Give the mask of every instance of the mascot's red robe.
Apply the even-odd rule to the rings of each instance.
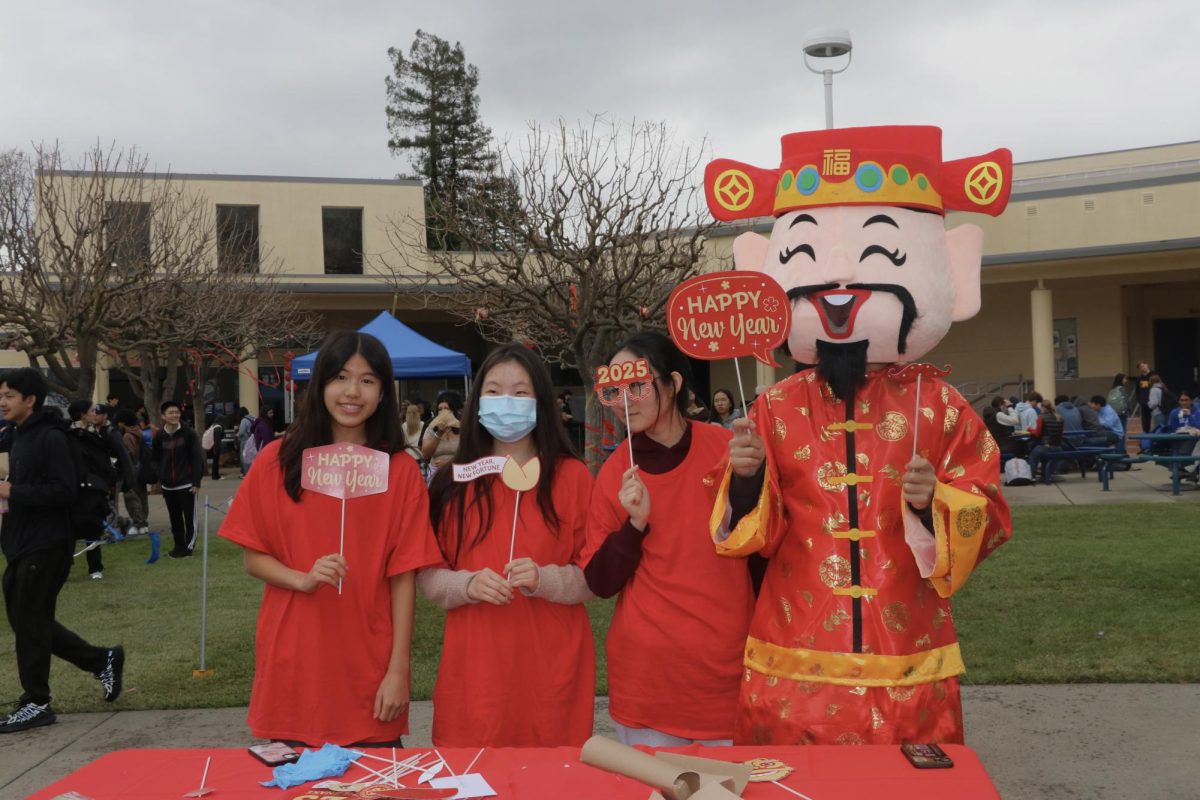
[[[1010,536],[1010,513],[999,491],[999,448],[973,410],[954,388],[933,377],[918,383],[883,369],[871,372],[850,406],[838,400],[816,371],[810,368],[783,381],[758,398],[751,415],[767,449],[765,477],[757,505],[728,531],[728,489],[731,471],[726,463],[709,477],[717,495],[712,522],[719,553],[733,557],[759,553],[771,559],[748,636],[735,743],[877,744],[907,741],[962,743],[963,735],[957,676],[963,669],[949,598],[964,583],[977,564]],[[901,476],[912,455],[915,434],[918,452],[932,463],[938,473],[928,530],[902,499]],[[927,562],[925,578],[905,530]]]

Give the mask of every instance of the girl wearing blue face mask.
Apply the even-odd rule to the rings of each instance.
[[[420,591],[448,611],[434,697],[433,742],[440,746],[534,747],[582,744],[592,733],[594,699],[594,647],[584,602],[591,596],[578,563],[584,543],[592,477],[582,462],[571,452],[555,402],[546,365],[525,347],[514,343],[488,355],[464,407],[455,464],[470,463],[487,456],[510,457],[523,466],[536,456],[540,462],[540,483],[519,497],[496,474],[456,483],[449,464],[435,475],[430,487],[432,520],[446,566],[422,571],[417,578]],[[515,545],[512,538],[514,513],[517,519]]]

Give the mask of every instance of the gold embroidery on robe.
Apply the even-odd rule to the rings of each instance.
[[[908,435],[908,423],[903,414],[895,411],[889,411],[884,416],[882,421],[876,424],[875,430],[881,438],[887,441],[898,441]]]
[[[843,588],[849,586],[851,581],[851,570],[849,560],[841,556],[835,555],[828,557],[821,562],[819,569],[819,576],[822,582],[829,588]]]
[[[882,611],[882,616],[885,626],[890,630],[897,633],[901,633],[905,631],[909,624],[909,614],[907,606],[903,602],[897,601],[886,605]]]

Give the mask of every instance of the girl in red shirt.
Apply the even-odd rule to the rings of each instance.
[[[470,463],[487,456],[507,456],[523,467],[536,456],[540,463],[540,481],[520,497],[495,473],[467,482],[455,482],[450,464],[438,472],[431,483],[431,513],[439,546],[449,567],[423,570],[417,578],[422,592],[448,611],[434,697],[433,740],[438,746],[539,747],[582,744],[592,734],[594,699],[594,646],[584,601],[591,597],[577,562],[584,543],[591,475],[568,445],[546,366],[526,348],[515,343],[496,350],[485,360],[466,404],[455,464]]]
[[[441,560],[428,523],[427,497],[415,460],[405,455],[389,355],[377,338],[356,332],[333,333],[322,345],[295,424],[282,443],[272,442],[258,454],[219,533],[244,548],[245,571],[265,583],[257,626],[255,672],[248,721],[255,736],[306,744],[397,744],[407,731],[410,657],[416,570]],[[344,556],[338,553],[342,500],[301,489],[301,463],[306,449],[337,443],[364,445],[390,454],[387,491],[346,501]]]
[[[675,747],[692,742],[723,744],[731,743],[742,670],[742,656],[754,601],[747,561],[717,557],[708,532],[714,494],[706,475],[724,456],[731,433],[719,426],[686,419],[689,370],[686,359],[664,335],[646,331],[627,338],[609,363],[616,364],[646,358],[653,380],[630,388],[644,399],[629,403],[628,429],[636,466],[631,466],[629,448],[623,443],[602,466],[593,493],[584,560],[587,585],[599,597],[620,594],[606,643],[611,714],[622,743]]]

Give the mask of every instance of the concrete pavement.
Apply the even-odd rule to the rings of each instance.
[[[1156,464],[1145,463],[1133,465],[1132,470],[1116,473],[1110,481],[1110,491],[1105,492],[1093,471],[1082,479],[1077,471],[1057,475],[1049,486],[1040,482],[1030,486],[1018,487],[1004,487],[1003,494],[1011,506],[1080,505],[1100,505],[1142,503],[1171,503],[1200,504],[1200,493],[1193,482],[1182,480],[1181,495],[1171,495],[1171,478],[1169,470]]]

